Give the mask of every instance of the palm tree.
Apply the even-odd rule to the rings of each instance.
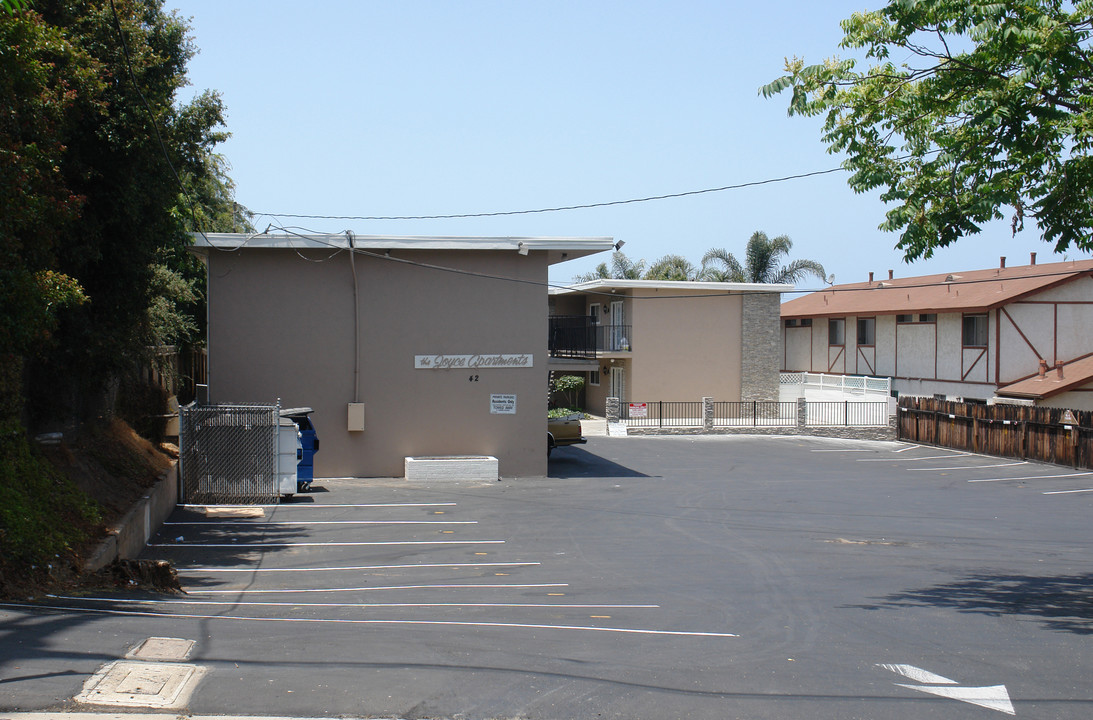
[[[612,255],[610,269],[606,263],[600,263],[592,272],[579,275],[574,278],[574,282],[579,283],[602,279],[640,279],[645,269],[645,260],[633,261],[620,251],[616,251]]]
[[[781,260],[788,255],[793,243],[788,236],[783,235],[770,239],[763,231],[757,231],[748,239],[745,262],[743,266],[732,254],[721,248],[713,248],[704,255],[698,279],[726,282],[793,284],[810,275],[826,281],[826,274],[822,264],[812,260],[794,260],[785,265],[780,264]]]
[[[653,263],[643,278],[647,280],[678,281],[691,281],[697,279],[698,271],[692,263],[681,255],[670,254],[664,256]]]

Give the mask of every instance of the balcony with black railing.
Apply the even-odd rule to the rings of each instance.
[[[597,349],[595,327],[590,316],[550,316],[549,321],[549,353],[550,357],[569,358],[595,358]]]
[[[600,353],[630,352],[631,348],[631,325],[596,324],[590,316],[550,316],[549,321],[549,353],[551,357],[566,358],[594,358]]]

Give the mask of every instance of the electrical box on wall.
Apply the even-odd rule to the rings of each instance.
[[[356,402],[348,403],[348,431],[352,432],[364,430],[365,420],[365,412],[364,403]]]

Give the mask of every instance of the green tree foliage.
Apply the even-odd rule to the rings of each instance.
[[[650,280],[673,281],[691,281],[696,279],[698,270],[691,262],[682,256],[675,254],[668,254],[655,261],[649,268],[643,279]]]
[[[697,279],[702,280],[723,282],[793,284],[810,275],[825,281],[826,275],[823,266],[816,261],[804,259],[794,260],[785,265],[781,264],[792,248],[792,240],[784,234],[771,239],[763,231],[756,231],[749,239],[746,249],[745,262],[743,266],[732,253],[720,248],[711,249],[704,255]]]
[[[196,51],[185,23],[156,0],[38,0],[28,9],[0,17],[0,64],[0,106],[16,108],[0,118],[0,301],[23,296],[27,286],[45,287],[56,302],[25,301],[17,317],[9,303],[0,306],[0,334],[18,326],[29,340],[12,346],[18,354],[35,355],[28,370],[37,413],[56,416],[99,411],[93,399],[116,375],[130,367],[147,344],[185,340],[195,332],[200,312],[199,272],[185,252],[189,229],[230,229],[246,218],[231,202],[225,164],[212,150],[223,139],[223,104],[215,93],[202,93],[189,103],[178,103],[178,93],[186,84],[185,65]],[[42,342],[52,329],[52,343]]]
[[[9,14],[13,14],[18,11],[24,9],[29,6],[29,2],[26,0],[0,0],[0,7]]]
[[[833,58],[814,66],[795,58],[786,62],[786,74],[759,90],[765,97],[790,90],[789,114],[824,116],[823,137],[831,152],[845,153],[850,185],[857,192],[882,189],[881,198],[891,205],[881,229],[902,232],[898,244],[908,260],[931,256],[934,250],[980,230],[981,224],[1010,216],[1015,233],[1029,217],[1058,253],[1069,247],[1093,250],[1093,156],[1093,57],[1091,51],[1093,4],[1087,0],[1071,3],[1052,0],[1005,2],[974,0],[891,0],[882,10],[856,13],[843,22],[842,48],[865,57],[870,66],[860,71],[855,60]]]
[[[641,279],[646,267],[645,260],[632,260],[619,250],[612,253],[611,266],[606,263],[600,263],[592,272],[576,276],[574,282],[585,282],[603,279]]]
[[[584,377],[575,375],[563,375],[553,381],[553,390],[562,394],[564,402],[565,408],[577,408],[577,396],[579,392],[585,385],[585,381]]]
[[[59,29],[34,20],[28,13],[15,17],[0,16],[0,106],[11,109],[0,114],[0,352],[19,356],[33,353],[47,341],[62,308],[86,300],[77,279],[56,270],[57,250],[66,234],[73,230],[84,199],[69,188],[60,169],[66,152],[65,138],[86,111],[95,109],[81,96],[100,92],[102,85],[91,63],[65,37]]]

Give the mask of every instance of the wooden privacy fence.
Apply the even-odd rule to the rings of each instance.
[[[904,397],[899,400],[898,439],[997,456],[1033,460],[1093,469],[1093,412],[1041,407],[965,403],[918,397]]]

